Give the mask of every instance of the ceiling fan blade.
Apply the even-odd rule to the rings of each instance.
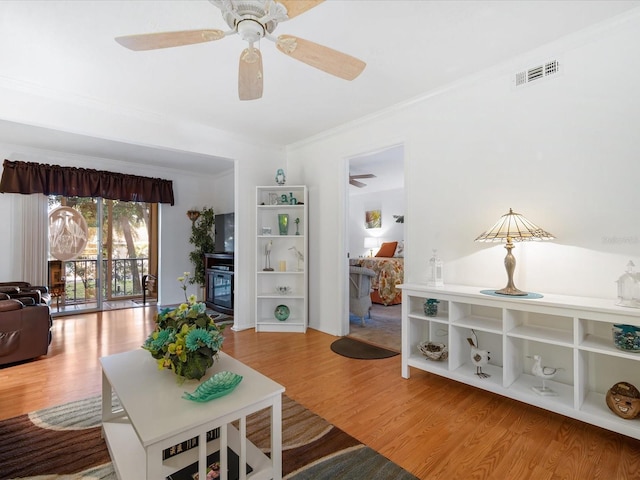
[[[287,10],[287,15],[289,19],[293,18],[301,14],[318,5],[325,0],[278,0],[281,4],[285,6]]]
[[[349,179],[351,180],[348,182],[352,185],[357,187],[360,188],[366,187],[366,184],[363,183],[356,180]]]
[[[211,29],[209,30],[194,30],[141,34],[115,37],[116,42],[131,50],[140,51],[166,48],[201,43],[218,40],[224,37],[226,33],[221,30]]]
[[[376,178],[376,175],[372,174],[362,174],[358,175],[350,175],[350,178],[356,179],[367,178]]]
[[[238,83],[239,100],[253,100],[261,98],[263,93],[263,73],[261,52],[252,47],[243,50],[240,57]]]
[[[276,44],[278,49],[282,52],[298,60],[311,66],[346,80],[353,80],[362,72],[366,65],[366,63],[356,58],[310,41],[306,40],[290,35],[280,35],[277,39]]]

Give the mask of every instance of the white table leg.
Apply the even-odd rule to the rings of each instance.
[[[228,478],[228,425],[225,424],[220,427],[220,480],[227,480]]]
[[[239,436],[240,434],[239,450],[240,451],[236,453],[239,455],[239,480],[246,480],[246,463],[247,449],[246,426],[246,416],[240,417],[239,426]]]
[[[108,420],[112,413],[111,392],[111,386],[104,372],[102,372],[102,390],[101,407],[102,421]]]
[[[198,448],[199,452],[198,463],[198,467],[199,479],[203,480],[207,478],[207,469],[208,465],[207,458],[207,437],[206,432],[199,434]]]
[[[274,396],[271,417],[271,457],[273,468],[273,480],[281,480],[282,476],[282,399],[281,394]]]
[[[164,478],[163,473],[162,449],[159,444],[156,443],[148,446],[145,450],[146,456],[146,480],[156,480]]]

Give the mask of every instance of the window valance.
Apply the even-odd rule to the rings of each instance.
[[[4,159],[2,177],[0,181],[0,193],[15,193],[26,194],[41,193],[45,195],[62,195],[70,197],[101,197],[107,199],[131,202],[164,203],[174,204],[172,181],[168,180],[102,171],[90,169],[44,164],[32,162],[11,161]]]

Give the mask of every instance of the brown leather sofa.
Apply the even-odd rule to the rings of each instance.
[[[24,301],[33,304],[28,306],[18,299],[9,298],[4,294],[0,293],[0,365],[8,364],[31,359],[47,354],[49,345],[51,341],[51,332],[52,322],[49,306],[42,303],[37,303],[30,297]]]
[[[14,281],[10,282],[0,282],[0,293],[3,293],[7,295],[11,298],[19,299],[32,298],[36,304],[41,304],[50,305],[51,300],[51,296],[47,287],[45,286],[34,286],[27,282],[21,281]]]

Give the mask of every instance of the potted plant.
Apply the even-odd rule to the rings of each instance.
[[[207,369],[212,366],[224,340],[222,333],[224,326],[216,325],[213,318],[206,313],[206,304],[197,301],[195,295],[186,296],[186,284],[189,280],[190,273],[185,271],[184,276],[178,278],[185,295],[185,302],[175,308],[163,308],[154,316],[155,328],[141,347],[150,352],[157,361],[159,369],[169,369],[175,373],[180,383],[189,379],[199,379],[203,377]]]
[[[207,253],[213,253],[215,248],[213,228],[215,223],[215,216],[213,208],[205,207],[200,212],[200,214],[196,220],[192,222],[192,230],[189,242],[195,246],[195,249],[189,254],[189,258],[194,267],[194,275],[189,279],[189,283],[193,284],[197,284],[204,288],[205,282],[205,274],[204,255]]]

